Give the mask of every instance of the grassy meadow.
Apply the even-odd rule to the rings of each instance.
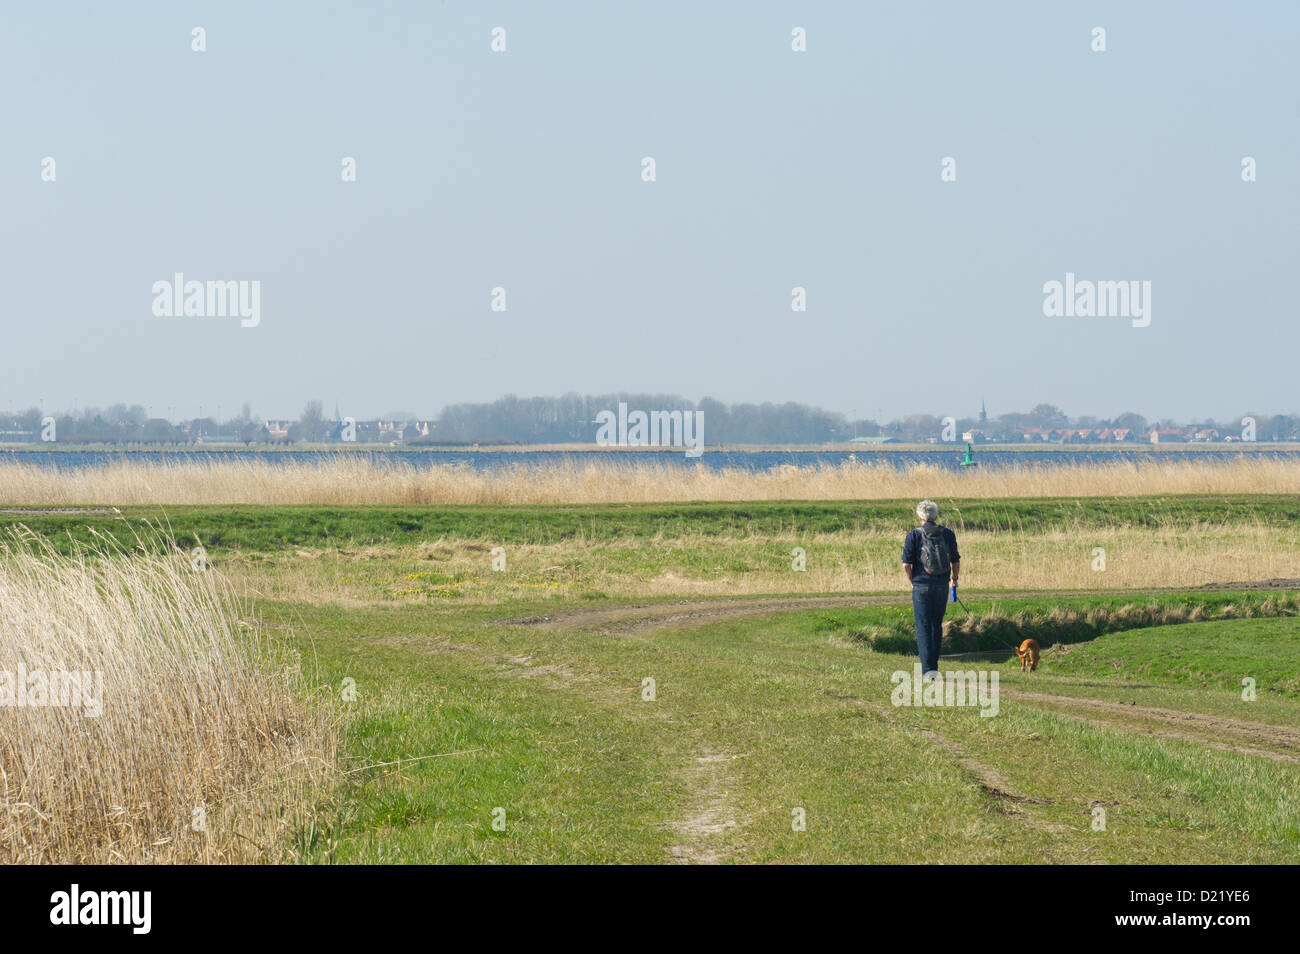
[[[1100,695],[1093,673],[1056,672],[1057,649],[1032,676],[998,663],[1003,697],[998,717],[981,719],[976,710],[893,708],[889,673],[910,667],[911,658],[873,651],[856,638],[857,621],[822,612],[791,613],[648,633],[487,625],[483,614],[407,605],[332,611],[283,604],[267,608],[272,616],[311,634],[333,681],[356,677],[359,693],[351,740],[351,764],[368,767],[349,776],[332,830],[318,832],[303,853],[325,862],[933,862],[1294,863],[1300,859],[1297,789],[1300,702],[1292,688],[1262,689],[1256,703],[1241,702],[1234,672],[1199,686],[1145,671],[1140,679],[1118,678]],[[1090,644],[1097,668],[1126,662],[1133,650],[1102,637]],[[1296,629],[1290,626],[1280,638],[1291,659],[1297,651]],[[1098,807],[1106,810],[1106,830],[1091,827]],[[655,679],[655,700],[645,699],[645,679]],[[804,831],[793,829],[794,810],[803,809]],[[1231,633],[1238,621],[1203,624]],[[492,828],[495,809],[503,811],[504,831]]]
[[[435,491],[377,475],[300,474],[303,487],[271,474],[256,493],[239,489],[238,475],[202,474],[80,474],[40,489],[0,467],[0,520],[15,535],[0,556],[0,597],[29,608],[0,624],[0,670],[16,657],[104,658],[114,632],[128,632],[138,656],[103,664],[135,674],[134,693],[118,699],[115,762],[77,770],[79,723],[64,717],[0,740],[8,858],[342,863],[493,862],[1298,863],[1300,858],[1300,495],[1278,493],[1286,468],[1188,464],[1151,490],[1147,474],[1102,465],[1085,495],[1065,490],[1077,474],[1010,477],[1000,489],[990,472],[951,496],[923,484],[961,540],[963,608],[950,606],[941,670],[997,673],[998,708],[894,706],[894,675],[915,663],[909,592],[898,565],[914,494],[848,496],[862,474],[804,474],[821,496],[805,498],[760,478],[713,500],[652,483],[637,493],[620,484],[529,487],[509,472],[487,493],[472,474],[434,501],[407,499]],[[1031,636],[1044,647],[1040,670],[1024,674],[1005,646]],[[74,780],[53,791],[29,770],[33,753]],[[171,699],[170,685],[191,685],[162,719],[147,719],[149,691]],[[192,801],[208,807],[202,839],[187,830]],[[90,630],[91,635],[45,647],[41,633]],[[125,740],[130,732],[163,754],[141,760]],[[217,632],[200,653],[179,635]],[[0,709],[0,718],[22,721],[31,711]],[[80,611],[73,594],[102,594]]]
[[[0,510],[0,519],[24,524],[64,549],[106,538],[128,548],[138,537],[164,533],[186,548],[200,544],[251,593],[362,602],[402,595],[450,596],[493,603],[512,598],[625,598],[790,593],[899,592],[901,537],[909,525],[912,502],[901,500],[662,504],[371,506],[257,506],[45,508]],[[963,584],[983,591],[1161,589],[1239,582],[1253,585],[1258,552],[1272,553],[1271,579],[1300,576],[1300,496],[1164,495],[1152,498],[943,499],[943,521],[959,532],[962,550],[979,556],[967,563]],[[502,546],[509,573],[492,572],[491,549]],[[804,551],[803,571],[794,571],[796,547]]]

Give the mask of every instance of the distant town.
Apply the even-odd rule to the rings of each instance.
[[[703,413],[707,446],[940,444],[1059,445],[1228,444],[1239,442],[1300,442],[1300,415],[1245,413],[1226,420],[1150,420],[1132,411],[1110,419],[1082,416],[1072,418],[1055,406],[1042,403],[1027,411],[990,416],[984,407],[971,416],[910,415],[886,423],[795,403],[725,404],[708,397],[696,403],[675,395],[623,394],[588,396],[570,394],[556,398],[504,398],[488,403],[449,405],[435,416],[400,413],[358,420],[337,408],[327,415],[320,400],[309,401],[297,418],[259,417],[246,403],[235,417],[205,416],[182,420],[154,416],[141,405],[123,405],[51,413],[38,408],[0,414],[0,445],[104,445],[174,447],[204,445],[282,446],[305,445],[438,446],[596,444],[597,416],[623,403],[668,414],[689,411]]]

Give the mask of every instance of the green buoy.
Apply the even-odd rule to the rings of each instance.
[[[959,462],[961,467],[977,467],[978,463],[973,458],[971,442],[967,442],[965,458]]]

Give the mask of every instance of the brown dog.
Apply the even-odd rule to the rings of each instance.
[[[1016,653],[1022,664],[1022,671],[1035,671],[1039,663],[1040,653],[1039,646],[1034,639],[1030,638],[1024,640]]]

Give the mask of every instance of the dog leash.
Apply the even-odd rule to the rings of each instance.
[[[955,588],[953,588],[952,597],[960,605],[968,617],[972,615],[964,603],[956,593]],[[1009,649],[1018,656],[1019,650],[1007,643],[997,636],[993,636],[994,639]]]

